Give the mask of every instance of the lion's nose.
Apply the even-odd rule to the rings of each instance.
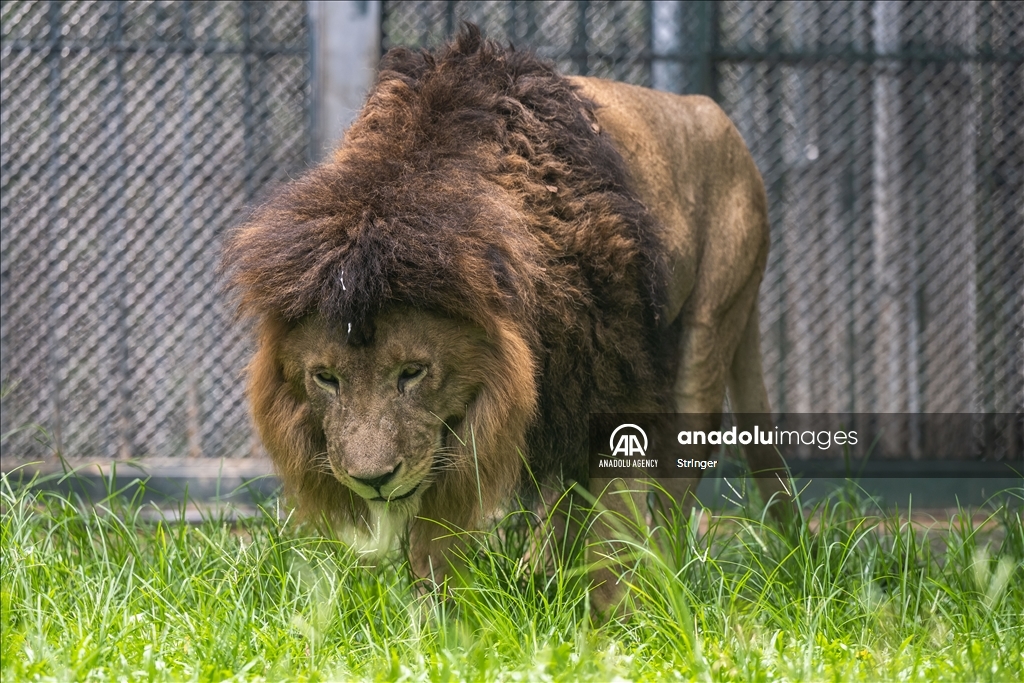
[[[349,476],[355,481],[377,490],[391,480],[397,473],[400,467],[400,463],[389,471],[376,474],[371,474],[367,477],[367,473],[360,473],[360,477],[349,472]]]

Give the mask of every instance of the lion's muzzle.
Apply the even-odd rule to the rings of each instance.
[[[401,468],[402,464],[400,461],[393,469],[379,473],[360,471],[358,475],[349,469],[348,474],[352,480],[360,484],[378,491],[386,484],[395,478],[395,476]]]
[[[379,496],[375,498],[369,499],[372,502],[395,502],[407,499],[417,492],[421,484],[417,484],[407,492],[396,496],[394,494],[390,497]]]
[[[424,478],[425,472],[423,467],[410,467],[406,461],[401,460],[392,469],[385,471],[373,471],[365,469],[347,468],[344,475],[337,478],[364,499],[371,502],[379,502],[392,503],[410,498],[425,487]],[[429,460],[423,464],[429,472]]]

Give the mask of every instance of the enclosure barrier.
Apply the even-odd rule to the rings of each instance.
[[[778,412],[1019,413],[1024,409],[1024,4],[1007,2],[433,2],[383,2],[381,46],[436,46],[468,19],[495,39],[535,50],[567,73],[602,76],[676,92],[709,94],[723,106],[752,150],[767,187],[773,237],[761,303],[764,360],[771,401]],[[266,189],[303,170],[309,158],[309,38],[302,3],[171,3],[6,2],[2,11],[2,169],[2,340],[3,432],[38,422],[53,436],[44,444],[28,429],[4,439],[3,456],[40,457],[55,447],[74,457],[212,456],[244,457],[257,451],[241,390],[248,343],[220,296],[216,267],[221,239]]]
[[[310,150],[308,48],[305,5],[291,2],[52,2],[3,2],[1,11],[2,99],[0,194],[2,225],[2,341],[0,363],[5,389],[2,416],[3,433],[36,422],[51,436],[40,440],[35,430],[24,430],[4,440],[3,457],[39,458],[58,450],[72,458],[117,458],[159,456],[243,456],[257,449],[243,395],[243,372],[250,343],[224,302],[217,273],[222,238],[266,190],[304,170]]]

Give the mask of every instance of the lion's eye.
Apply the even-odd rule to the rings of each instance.
[[[425,365],[415,364],[411,364],[402,368],[398,377],[398,389],[400,393],[404,393],[406,389],[414,385],[425,375],[427,368]]]
[[[339,386],[339,379],[333,374],[326,371],[321,371],[314,374],[313,377],[314,381],[322,388],[331,393],[337,393]]]

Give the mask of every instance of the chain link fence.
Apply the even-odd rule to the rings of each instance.
[[[725,107],[751,148],[768,188],[773,244],[761,302],[765,368],[774,409],[782,412],[1023,412],[1024,403],[1024,4],[1002,2],[503,2],[383,2],[381,47],[437,45],[464,19],[478,23],[489,36],[537,51],[567,73],[596,75],[672,91],[712,95]],[[48,447],[26,429],[3,440],[3,457],[44,457],[53,445],[73,457],[244,456],[257,451],[241,389],[248,342],[223,304],[216,276],[221,237],[269,187],[303,170],[310,157],[310,56],[305,5],[286,2],[169,2],[6,2],[0,6],[0,221],[2,225],[2,432],[39,422],[53,435]]]
[[[119,458],[159,455],[239,456],[251,453],[255,446],[241,385],[248,344],[221,297],[216,275],[222,237],[264,189],[304,169],[309,159],[309,51],[304,4],[287,2],[6,2],[1,5],[0,219],[2,223],[2,317],[3,433],[37,422],[51,433],[41,444],[36,430],[23,430],[3,440],[3,458],[39,458],[56,446],[68,457]]]
[[[764,364],[774,410],[782,412],[901,412],[1020,413],[1024,407],[1024,4],[1005,2],[769,2],[384,2],[382,47],[436,45],[464,19],[479,24],[490,37],[534,49],[565,72],[610,78],[681,93],[702,93],[714,97],[730,115],[750,147],[766,182],[773,229],[771,252],[761,300]]]

